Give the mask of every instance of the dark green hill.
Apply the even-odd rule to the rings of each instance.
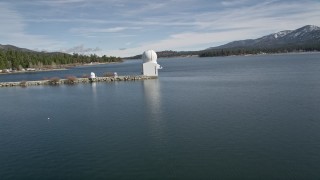
[[[123,60],[119,57],[115,57],[109,56],[111,57],[105,56],[100,57],[94,54],[88,55],[74,54],[72,55],[64,53],[58,52],[39,52],[31,50],[10,45],[0,45],[0,70],[4,69],[8,69],[19,70],[27,68],[35,68],[39,69],[48,68],[58,68],[62,66],[70,65],[83,64],[94,62],[104,63],[107,62],[118,62]]]

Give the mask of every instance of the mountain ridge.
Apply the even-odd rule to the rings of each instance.
[[[274,33],[269,34],[255,39],[249,39],[234,41],[219,46],[213,47],[198,51],[175,51],[169,50],[161,51],[157,52],[158,57],[180,57],[197,55],[201,57],[221,56],[238,55],[254,54],[269,53],[285,53],[289,52],[312,51],[320,51],[320,27],[313,25],[306,25],[294,30],[284,30]],[[123,59],[136,59],[141,58],[141,55],[131,56]]]
[[[320,27],[313,25],[307,25],[302,27],[295,30],[285,30],[274,33],[267,35],[261,37],[256,39],[250,39],[235,41],[219,46],[215,47],[211,47],[205,50],[219,49],[240,48],[265,48],[276,47],[284,45],[292,44],[299,45],[304,45],[312,43],[320,43]]]
[[[203,50],[197,51],[176,51],[168,50],[157,52],[158,57],[167,57],[190,56],[197,55],[201,57],[212,56],[244,55],[245,54],[257,54],[262,52],[271,53],[287,52],[302,51],[320,51],[320,27],[313,25],[306,25],[294,30],[284,30],[274,33],[269,34],[255,39],[249,39],[234,41],[228,43],[223,45],[208,48]],[[13,45],[0,45],[0,49],[5,51],[10,50],[26,52],[38,53],[57,54],[66,54],[62,52],[42,52],[31,50],[30,49],[17,47]],[[124,58],[125,59],[133,59],[140,58],[142,55],[138,55]]]
[[[0,50],[12,50],[16,51],[29,52],[37,52],[32,50],[26,48],[22,48],[12,45],[8,45],[10,44],[4,45],[0,44]]]

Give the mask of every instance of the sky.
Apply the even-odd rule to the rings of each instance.
[[[313,25],[320,26],[320,0],[197,0],[0,0],[0,45],[8,44],[39,51],[46,51],[50,52],[57,51],[69,53],[90,54],[125,57],[137,55],[149,49],[157,51],[170,50],[179,51],[200,50],[221,45],[235,40],[252,39],[283,30],[293,30],[306,25]]]

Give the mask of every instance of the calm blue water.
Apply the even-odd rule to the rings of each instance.
[[[0,88],[0,179],[170,179],[174,178],[183,179],[319,179],[320,172],[320,54],[293,54],[289,55],[275,55],[238,57],[161,59],[157,62],[165,68],[160,71],[160,79],[142,81],[52,86]],[[120,64],[104,65],[92,67],[80,67],[66,71],[11,75],[0,75],[1,81],[5,79],[18,80],[22,77],[26,80],[42,77],[88,74],[92,71],[99,73],[116,71],[121,75],[140,74],[141,61],[131,61]]]
[[[12,74],[0,74],[0,82],[6,82],[25,81],[49,79],[54,77],[65,78],[69,76],[83,77],[85,75],[90,76],[90,73],[94,71],[97,76],[102,76],[107,73],[113,72],[117,72],[119,76],[120,75],[140,75],[142,70],[141,71],[141,66],[142,60],[135,60],[131,61],[128,61],[124,63],[119,63],[99,65],[95,65],[76,67],[70,69],[64,70],[53,71],[43,72],[32,72]]]

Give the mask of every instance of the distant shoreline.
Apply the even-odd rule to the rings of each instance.
[[[201,57],[198,55],[191,55],[187,56],[183,55],[179,56],[163,57],[159,57],[157,58],[162,59],[179,58],[191,58],[196,57],[201,58],[205,58],[222,57],[234,57],[241,56],[239,57],[246,56],[256,56],[271,55],[269,56],[276,55],[286,55],[303,54],[320,54],[320,51],[307,51],[305,52],[290,52],[270,53],[251,54],[232,55],[220,56],[211,56]],[[138,60],[136,59],[125,59],[128,60]]]
[[[198,55],[184,55],[186,54],[181,55],[163,56],[160,55],[162,54],[158,52],[158,58],[161,59],[179,58],[190,58],[197,57],[201,58],[212,57],[222,57],[239,56],[253,56],[270,55],[274,55],[291,54],[316,54],[320,53],[320,51],[300,51],[302,52],[296,51],[292,51],[294,52],[280,52],[264,53],[266,52],[252,54],[248,53],[249,54],[233,54],[225,55],[207,56],[200,56],[200,54]],[[125,58],[123,59],[128,61],[132,60],[136,60],[141,59],[141,57],[137,57],[135,58],[131,57],[129,58]]]
[[[16,70],[12,70],[8,72],[0,72],[0,75],[16,74],[29,73],[42,72],[59,71],[67,70],[74,67],[79,67],[83,66],[83,67],[96,65],[109,64],[120,63],[118,62],[91,62],[93,63],[78,64],[74,64],[58,65],[61,67],[57,68],[54,68],[46,67],[42,69],[27,70],[21,71]]]

